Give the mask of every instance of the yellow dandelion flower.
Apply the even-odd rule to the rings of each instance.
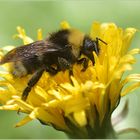
[[[71,137],[74,138],[115,138],[115,133],[111,123],[111,115],[112,113],[118,105],[120,98],[135,89],[140,86],[140,74],[131,74],[126,77],[122,77],[125,71],[132,70],[132,64],[135,63],[135,59],[132,55],[140,53],[140,49],[134,49],[129,51],[130,44],[133,37],[136,31],[136,28],[128,28],[124,30],[113,23],[102,23],[94,22],[91,29],[90,36],[93,40],[97,37],[101,39],[107,43],[107,45],[99,41],[100,51],[99,57],[95,52],[94,55],[95,63],[94,67],[90,61],[87,70],[83,72],[81,70],[83,66],[74,64],[73,72],[73,76],[71,78],[72,83],[70,82],[68,72],[60,72],[54,76],[50,76],[47,72],[44,72],[38,83],[34,86],[29,95],[27,100],[23,101],[21,98],[22,93],[27,84],[28,80],[30,79],[31,75],[24,77],[18,78],[14,78],[9,71],[10,67],[10,64],[5,64],[0,67],[4,68],[0,71],[0,102],[2,105],[0,108],[2,110],[11,110],[20,111],[25,113],[28,115],[22,120],[16,124],[16,128],[29,122],[34,119],[38,119],[42,124],[50,125],[59,130],[63,131]],[[24,29],[20,27],[17,27],[18,33],[15,37],[21,38],[24,44],[28,44],[34,41],[31,38],[27,36]],[[71,28],[69,24],[65,21],[61,23],[61,29],[67,29]],[[38,40],[42,40],[42,31],[40,28],[38,31]],[[130,82],[134,82],[127,87],[123,87]],[[0,50],[1,58],[3,55],[4,50]],[[10,50],[10,48],[6,50]]]

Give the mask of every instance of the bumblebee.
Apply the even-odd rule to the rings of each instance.
[[[49,35],[46,39],[38,41],[33,42],[33,43],[21,46],[14,49],[9,52],[4,56],[0,62],[0,64],[2,64],[12,62],[13,64],[13,70],[12,72],[13,76],[17,77],[21,77],[25,76],[29,74],[33,74],[31,78],[28,82],[27,86],[24,90],[21,97],[24,101],[27,99],[28,95],[32,88],[38,81],[42,75],[44,71],[48,72],[50,75],[54,75],[61,71],[69,70],[69,75],[73,74],[72,68],[75,63],[79,64],[83,64],[83,72],[88,67],[88,63],[91,59],[93,66],[95,62],[93,54],[94,51],[98,56],[100,50],[99,47],[99,40],[106,44],[105,42],[98,38],[95,39],[97,40],[93,40],[88,36],[76,29],[64,29],[53,33]],[[83,54],[85,57],[80,59],[80,56]]]

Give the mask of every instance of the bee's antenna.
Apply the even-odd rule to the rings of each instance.
[[[107,43],[101,39],[100,38],[96,38],[96,40],[98,40],[105,44],[106,46],[107,44]]]

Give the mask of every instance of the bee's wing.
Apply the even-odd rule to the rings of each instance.
[[[12,50],[5,55],[0,62],[0,64],[3,64],[9,62],[22,61],[26,60],[26,61],[31,58],[34,58],[47,53],[52,53],[62,51],[67,47],[62,48],[64,47],[60,47],[50,42],[45,41],[41,40],[43,41],[37,41],[30,44],[18,47]]]

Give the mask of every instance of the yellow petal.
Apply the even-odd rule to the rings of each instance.
[[[2,77],[6,80],[12,83],[14,82],[13,76],[7,72],[3,71],[0,71],[0,77]]]
[[[28,116],[26,116],[26,117],[15,125],[15,127],[19,127],[24,125],[31,121],[33,121],[31,120],[33,119]]]
[[[42,107],[44,107],[44,109],[50,107],[54,107],[52,108],[59,107],[60,103],[61,104],[59,100],[54,99],[52,100],[47,103],[42,104]]]
[[[100,119],[100,123],[101,123],[103,119],[106,112],[107,112],[108,106],[109,95],[104,91],[106,90],[102,90],[101,93],[99,100],[99,110],[98,108],[99,112],[100,116],[99,114],[100,118],[99,121]]]
[[[33,107],[20,99],[19,98],[18,96],[13,96],[15,104],[16,104],[23,110],[28,111],[26,112],[31,112],[33,109]]]
[[[35,86],[34,89],[35,93],[39,96],[38,97],[40,100],[45,102],[46,99],[47,101],[47,94],[44,89],[39,86]],[[33,96],[34,96],[34,95],[33,94]]]
[[[39,30],[38,28],[37,34],[37,38],[38,40],[42,40],[43,38],[42,31],[41,27]]]
[[[17,28],[17,32],[18,30],[19,34],[15,35],[14,38],[19,38],[23,40],[24,45],[32,43],[33,41],[30,37],[26,36],[25,30],[21,27],[19,25]]]
[[[62,22],[61,23],[61,28],[64,29],[70,29],[70,26],[68,22],[64,21]]]
[[[90,35],[91,38],[96,39],[96,37],[99,37],[100,39],[100,28],[101,24],[99,22],[95,21],[92,25]]]
[[[2,48],[2,49],[7,52],[10,51],[15,48],[15,46],[9,45]]]
[[[134,90],[139,87],[140,87],[140,82],[132,84],[131,85],[124,89],[122,93],[121,92],[121,96],[124,96],[128,93]]]
[[[87,123],[86,114],[84,110],[82,110],[80,111],[74,112],[73,115],[76,122],[82,127],[86,125]]]
[[[131,41],[134,35],[137,30],[134,28],[128,28],[124,31],[123,42],[123,49],[122,47],[123,51],[122,50],[123,54],[127,52],[127,51],[130,46]]]
[[[14,104],[15,105],[6,105],[0,106],[0,110],[18,110],[19,109],[18,105]]]
[[[140,82],[140,74],[132,74],[128,75],[125,79],[121,81],[120,86],[122,87],[128,83],[129,82]]]
[[[52,95],[57,99],[61,100],[62,99],[62,95],[60,94],[61,93],[55,90],[51,90],[47,92],[51,95]]]
[[[132,55],[137,54],[139,54],[140,53],[140,49],[138,48],[134,49],[133,49],[128,52],[128,54]]]
[[[56,116],[53,114],[42,109],[43,108],[38,108],[38,110],[37,108],[35,112],[36,118],[37,118],[46,123],[46,124],[51,123],[55,124],[56,126],[65,130],[67,130],[68,129],[62,117],[60,115],[59,117],[57,113],[56,115],[58,116]]]
[[[85,98],[80,95],[76,95],[78,96],[72,97],[73,98],[66,100],[64,103],[64,107],[63,105],[64,111],[66,116],[69,115],[69,114],[80,110],[87,109],[90,105],[88,98]]]
[[[71,81],[72,79],[73,86],[78,88],[79,86],[78,82],[72,75],[71,77]]]
[[[12,95],[13,94],[17,94],[17,90],[13,87],[13,85],[9,83],[4,81],[0,81],[0,86],[7,87],[10,92],[8,93]]]

